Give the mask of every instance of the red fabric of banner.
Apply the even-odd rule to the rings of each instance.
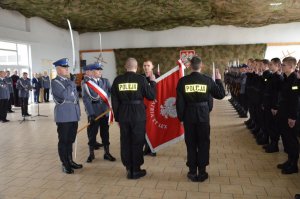
[[[158,79],[156,87],[156,101],[151,101],[145,100],[147,118],[146,127],[146,138],[149,145],[152,151],[155,152],[165,147],[182,139],[184,135],[184,131],[183,127],[180,122],[177,118],[176,105],[176,88],[178,81],[183,75],[181,67],[177,66],[164,75]]]

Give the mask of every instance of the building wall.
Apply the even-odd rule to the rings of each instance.
[[[0,40],[30,44],[31,48],[32,72],[38,72],[49,71],[53,69],[52,62],[64,57],[70,58],[70,65],[72,65],[72,53],[71,40],[69,35],[69,31],[64,29],[59,28],[38,17],[34,17],[29,19],[23,16],[19,12],[5,10],[0,8]],[[76,69],[70,68],[70,71],[73,72],[79,71],[79,53],[78,55],[79,47],[79,36],[77,32],[73,31],[74,38],[75,42],[76,56],[76,65],[78,65]]]

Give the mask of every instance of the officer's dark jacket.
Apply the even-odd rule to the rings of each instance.
[[[150,100],[154,100],[156,92],[155,85],[157,84],[153,81],[147,82],[146,78],[140,75],[133,72],[127,72],[123,75],[116,77],[113,83],[111,90],[111,97],[112,105],[116,122],[124,122],[145,121],[146,119],[145,105],[143,101],[144,97]]]
[[[263,97],[262,102],[262,103],[264,107],[269,109],[271,105],[270,100],[271,98],[270,97],[271,81],[270,82],[272,75],[272,73],[268,70],[267,70],[263,72],[262,79],[262,84],[261,93]]]
[[[280,87],[283,81],[283,76],[281,74],[277,73],[273,73],[270,80],[270,103],[272,109],[277,110],[278,110],[279,102],[279,97]]]
[[[290,119],[296,120],[297,116],[298,102],[298,97],[299,89],[297,77],[296,73],[293,73],[288,76],[284,75],[284,80],[281,86],[280,92],[279,109],[279,114],[284,117],[286,117]]]
[[[216,80],[216,82],[213,81],[212,78],[197,72],[192,72],[191,74],[181,78],[177,85],[177,95],[176,102],[177,116],[180,121],[186,121],[194,123],[201,122],[209,122],[209,104],[210,96],[217,99],[222,99],[225,95],[225,91],[223,86],[221,80]]]

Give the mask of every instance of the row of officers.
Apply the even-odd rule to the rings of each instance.
[[[28,101],[31,90],[34,90],[34,99],[36,102],[37,94],[35,93],[39,92],[40,88],[43,88],[45,102],[49,102],[50,79],[46,72],[43,77],[41,77],[39,81],[35,75],[31,81],[28,76],[27,72],[23,72],[21,79],[16,73],[10,77],[10,71],[0,71],[1,75],[0,76],[0,121],[4,123],[10,121],[7,118],[7,113],[13,113],[12,106],[21,107],[21,113],[22,117],[31,116],[28,112]]]
[[[13,112],[11,109],[11,101],[14,97],[13,91],[13,87],[12,83],[11,78],[6,76],[6,72],[2,71],[0,71],[0,120],[3,124],[10,121],[6,119],[8,111],[9,112]],[[28,74],[24,71],[23,76],[23,77],[18,79],[16,83],[16,88],[18,91],[18,95],[19,101],[21,108],[21,113],[23,117],[30,116],[31,116],[28,112],[28,103],[29,93],[32,89],[32,87],[30,79],[28,78]]]
[[[110,95],[115,120],[120,126],[121,160],[126,169],[126,174],[128,179],[137,179],[146,175],[146,170],[141,168],[144,162],[143,151],[143,147],[145,143],[146,121],[146,108],[144,104],[144,98],[150,100],[154,100],[156,96],[156,85],[154,73],[145,73],[145,76],[137,74],[138,64],[135,58],[128,58],[125,64],[126,73],[117,76],[111,87],[107,79],[101,77],[102,64],[96,63],[85,66],[86,75],[82,83],[83,97],[83,103],[88,117],[89,125],[87,131],[88,137],[89,155],[86,162],[91,163],[95,157],[96,137],[99,127],[104,147],[104,159],[111,161],[115,161],[109,150],[109,116],[106,115],[98,120],[96,117],[105,112],[111,106],[106,102]],[[190,169],[186,176],[192,181],[204,181],[209,177],[205,167],[209,164],[210,133],[209,118],[209,102],[212,97],[219,99],[225,98],[225,91],[221,80],[221,76],[217,69],[215,82],[211,77],[201,74],[202,62],[200,58],[196,56],[191,59],[191,67],[192,73],[180,79],[177,86],[177,92],[176,107],[179,121],[183,124],[185,131],[185,141],[187,148],[187,165]],[[80,107],[75,83],[68,78],[69,73],[68,68],[68,59],[64,58],[52,63],[56,67],[57,77],[51,81],[53,98],[55,103],[54,114],[59,139],[58,144],[58,151],[60,159],[62,163],[62,171],[68,174],[74,173],[74,169],[81,169],[82,165],[74,162],[72,158],[72,146],[76,137],[80,115]],[[190,87],[201,88],[197,89],[189,90]],[[153,63],[147,60],[144,64],[148,62]]]
[[[282,174],[289,174],[298,173],[299,143],[297,135],[299,135],[300,93],[300,73],[296,70],[297,60],[293,57],[285,57],[282,61],[278,58],[274,58],[270,60],[249,59],[247,63],[237,68],[230,68],[229,72],[225,74],[225,84],[232,97],[229,101],[233,104],[241,118],[247,118],[249,113],[249,119],[244,123],[253,134],[257,144],[262,146],[266,153],[274,153],[279,152],[279,140],[282,139],[284,151],[287,155],[287,160],[283,163],[278,164],[277,168],[281,170]]]

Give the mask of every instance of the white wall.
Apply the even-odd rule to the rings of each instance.
[[[271,25],[255,28],[245,28],[230,26],[215,26],[197,28],[199,27],[180,27],[169,30],[161,31],[148,31],[134,29],[100,33],[102,34],[102,49],[127,48],[135,48],[158,47],[196,46],[210,45],[245,44],[263,43],[280,42],[300,42],[299,32],[300,34],[300,22],[296,23],[282,24]],[[98,33],[86,33],[80,35],[80,50],[99,49]]]
[[[55,26],[40,18],[35,17],[28,19],[23,16],[18,12],[5,10],[0,8],[0,40],[24,43],[32,45],[31,46],[32,64],[33,72],[37,72],[48,71],[54,67],[51,64],[52,62],[62,58],[66,57],[70,59],[70,65],[72,65],[72,54],[71,41],[68,30],[62,29]],[[76,56],[76,65],[78,70],[74,72],[78,72],[79,68],[79,56],[78,52],[79,48],[79,36],[77,32],[73,31],[74,38],[75,42]],[[71,68],[70,72],[73,72],[73,67]]]
[[[104,78],[108,78],[111,84],[112,84],[114,79],[116,75],[116,69],[115,56],[113,52],[103,52],[102,55],[104,61],[108,63],[103,63],[103,69],[102,73]],[[94,58],[99,56],[99,53],[97,52],[89,52],[87,53],[82,53],[82,59],[85,60],[86,60],[87,64],[90,64],[95,62],[97,60]]]

